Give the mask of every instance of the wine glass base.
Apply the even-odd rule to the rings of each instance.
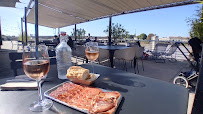
[[[48,99],[45,99],[40,102],[38,101],[33,102],[30,106],[30,110],[34,112],[41,112],[50,108],[53,104],[52,100]]]

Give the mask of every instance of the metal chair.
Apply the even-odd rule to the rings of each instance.
[[[115,59],[117,59],[125,61],[125,64],[124,67],[127,72],[127,68],[126,61],[131,61],[131,64],[135,57],[135,48],[137,47],[132,47],[130,48],[118,50],[115,51],[114,55]]]
[[[199,80],[199,74],[203,72],[199,72],[203,69],[201,67],[203,62],[202,61],[202,41],[199,39],[195,37],[195,38],[190,39],[188,42],[189,44],[192,48],[192,53],[189,51],[183,43],[179,43],[184,47],[185,47],[185,48],[194,60],[190,60],[179,47],[178,45],[177,47],[179,50],[184,56],[190,64],[190,65],[192,69],[190,71],[186,72],[181,72],[178,76],[174,78],[173,83],[176,84],[181,85],[187,88],[189,87],[194,88],[197,86],[195,85],[200,85],[196,82]],[[200,64],[201,62],[201,66]]]
[[[18,75],[17,70],[18,72],[18,69],[22,68],[22,54],[24,53],[20,52],[21,53],[15,52],[11,52],[10,51],[9,56],[10,61],[11,59],[10,66],[13,71],[13,75],[16,76]]]
[[[99,63],[99,65],[102,61],[110,59],[109,58],[109,50],[99,48],[99,56],[97,60]]]
[[[155,62],[162,62],[160,61],[165,62],[164,53],[165,53],[168,46],[168,44],[161,43],[157,43],[155,46],[155,50],[154,51],[150,51],[152,55],[152,56],[155,60]]]
[[[176,43],[172,44],[170,48],[164,53],[165,58],[170,57],[168,58],[170,62],[176,62],[177,60],[176,59],[176,55],[175,55],[174,54],[175,54],[176,50],[177,50],[177,46],[179,46],[179,44],[174,44]],[[173,56],[174,55],[174,56],[174,58]]]
[[[23,42],[22,41],[18,41],[17,45],[17,49],[18,51],[20,47],[23,47]]]
[[[85,53],[85,46],[81,45],[77,45],[76,44],[75,49],[72,50],[72,56],[76,57],[76,65],[78,63],[78,59],[82,59],[83,62],[83,64],[86,58]]]

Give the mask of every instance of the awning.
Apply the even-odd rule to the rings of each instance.
[[[197,0],[38,0],[39,4],[38,9],[38,15],[39,25],[41,25],[53,28],[59,28],[67,26],[85,22],[99,19],[104,18],[109,16],[113,16],[137,12],[150,10],[163,8],[176,6],[190,4],[195,3],[193,2]],[[33,7],[28,15],[27,20],[28,23],[35,23],[34,12],[35,12],[35,8]]]
[[[19,2],[19,0],[0,0],[0,7],[15,7],[16,2]]]

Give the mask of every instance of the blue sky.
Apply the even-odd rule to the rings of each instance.
[[[135,34],[138,35],[142,33],[148,34],[151,33],[157,34],[160,37],[178,36],[189,37],[189,33],[190,27],[186,21],[186,18],[190,17],[194,17],[194,16],[196,12],[195,11],[202,5],[198,4],[194,4],[192,5],[188,5],[176,7],[160,9],[136,13],[128,14],[112,17],[112,22],[122,24],[125,29],[131,34]],[[17,4],[16,7],[18,8],[14,8],[0,7],[1,24],[2,34],[7,35],[13,35],[17,36],[20,34],[21,30],[21,26],[20,19],[24,14],[24,7],[26,6],[26,0],[21,0],[24,4]],[[86,36],[89,32],[92,36],[107,36],[107,34],[103,32],[107,27],[108,25],[109,20],[110,19],[107,18],[94,21],[93,21],[80,24],[77,24],[77,28],[82,28],[86,30]],[[54,35],[58,33],[56,29],[39,26],[39,35],[44,35],[42,36],[49,35]],[[70,35],[74,26],[69,26],[67,27],[61,28],[60,31],[64,31],[68,34]],[[34,34],[35,29],[33,24],[28,24],[28,34]]]

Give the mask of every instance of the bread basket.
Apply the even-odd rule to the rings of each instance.
[[[89,77],[92,77],[85,80],[81,80],[77,78],[71,77],[67,77],[70,81],[78,84],[89,85],[91,85],[94,81],[95,83],[95,80],[101,75],[97,74],[90,73],[91,76]]]

